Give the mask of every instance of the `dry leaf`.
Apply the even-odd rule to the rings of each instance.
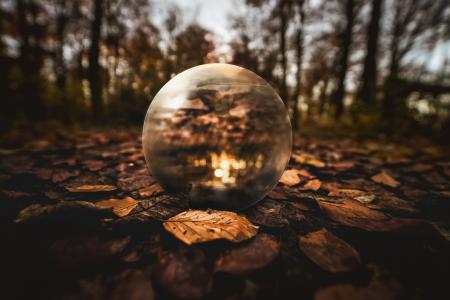
[[[354,197],[361,196],[365,194],[365,192],[360,190],[354,189],[347,189],[343,188],[343,189],[338,188],[336,189],[331,189],[329,193],[328,192],[328,196],[335,197]]]
[[[373,210],[366,207],[355,201],[348,200],[340,204],[319,201],[319,205],[323,213],[333,220],[343,225],[358,228],[369,231],[389,231],[394,230],[411,223],[410,220],[391,218],[379,211]]]
[[[318,168],[323,168],[325,167],[325,163],[319,160],[312,156],[303,154],[302,155],[298,154],[293,154],[292,156],[296,162],[300,164],[304,164],[312,166]]]
[[[113,211],[117,216],[122,217],[127,215],[139,204],[136,200],[131,197],[127,197],[123,199],[111,199],[105,200],[95,203],[96,206],[102,208],[112,208]]]
[[[60,224],[63,222],[80,221],[79,215],[83,216],[83,221],[85,224],[87,219],[91,219],[98,220],[102,218],[109,218],[113,216],[110,211],[101,209],[90,202],[84,201],[64,201],[53,205],[33,204],[21,210],[17,215],[14,222],[19,223],[39,221],[56,221]]]
[[[83,162],[83,165],[90,171],[95,172],[101,170],[104,166],[104,162],[99,160],[87,160]]]
[[[276,201],[267,199],[256,205],[246,211],[246,215],[252,222],[265,227],[274,228],[281,228],[287,226],[289,223],[285,217],[282,212],[283,205],[280,201]]]
[[[334,189],[336,190],[331,190],[328,194],[328,196],[337,197],[349,197],[360,202],[364,204],[367,204],[373,202],[376,198],[377,197],[373,194],[367,193],[367,192],[355,189]]]
[[[267,194],[267,197],[274,200],[287,200],[288,198],[288,196],[282,191],[277,190],[273,190]]]
[[[188,245],[198,243],[219,239],[225,239],[234,242],[239,242],[252,237],[257,233],[259,227],[254,225],[244,217],[233,212],[225,211],[209,210],[205,211],[199,210],[188,210],[177,215],[167,220],[163,224],[165,229],[182,241]]]
[[[103,192],[108,192],[112,191],[117,190],[117,187],[112,185],[80,185],[82,186],[69,187],[65,188],[70,192],[77,193],[84,193]]]
[[[316,191],[320,189],[321,185],[321,181],[318,179],[312,179],[314,180],[310,180],[304,185],[303,185],[302,189],[311,190]]]
[[[57,169],[59,170],[55,170],[52,175],[52,180],[54,183],[58,183],[64,181],[69,178],[72,177],[78,176],[80,173],[80,171],[79,170],[75,170],[69,171],[62,169]]]
[[[125,299],[130,300],[151,300],[155,299],[154,293],[149,276],[143,271],[135,269],[127,269],[116,275],[109,274],[99,275],[92,278],[82,279],[79,282],[80,292],[74,296],[71,296],[75,299],[81,299],[100,300],[102,299],[117,300]]]
[[[171,294],[180,299],[203,299],[210,291],[212,287],[212,269],[205,254],[200,249],[193,247],[182,247],[175,250],[163,251],[159,251],[157,260],[153,270],[155,279],[159,285],[163,287]]]
[[[289,169],[291,170],[286,170],[282,175],[279,181],[280,182],[285,185],[289,186],[293,186],[299,184],[303,180],[298,176],[300,172],[296,169]]]
[[[361,287],[349,284],[340,284],[326,287],[317,291],[315,295],[314,300],[339,300],[343,299],[362,300],[377,300],[375,299],[391,300],[398,299],[395,294],[390,288],[382,285],[376,288],[370,287]]]
[[[140,197],[145,198],[153,196],[158,194],[162,192],[163,191],[160,185],[156,183],[153,184],[137,191]]]
[[[215,264],[215,271],[236,274],[243,274],[258,270],[266,266],[276,258],[280,250],[280,244],[274,236],[266,234],[258,234],[251,242],[238,248],[229,249],[222,254],[217,260]]]
[[[44,180],[48,180],[52,177],[52,173],[53,173],[51,169],[41,168],[35,168],[32,172],[40,178]]]
[[[335,169],[339,171],[345,171],[350,169],[354,167],[354,162],[348,161],[343,161],[339,162],[328,162],[327,166]]]
[[[308,257],[310,259],[320,267],[325,270],[332,273],[339,272],[345,272],[350,271],[358,267],[360,263],[360,258],[358,252],[347,243],[334,235],[325,229],[321,229],[321,230],[304,235],[299,237],[299,247]]]
[[[385,171],[383,171],[379,173],[371,177],[371,178],[374,182],[381,183],[394,188],[401,184]]]

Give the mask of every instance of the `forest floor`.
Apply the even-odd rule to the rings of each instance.
[[[141,148],[140,132],[136,130],[79,130],[75,131],[56,131],[43,138],[24,137],[26,145],[12,147],[14,138],[21,139],[21,133],[10,136],[0,151],[0,206],[1,242],[0,258],[3,276],[2,299],[166,299],[175,298],[246,299],[450,299],[448,281],[450,274],[450,149],[437,147],[423,140],[411,140],[402,145],[378,140],[322,139],[309,138],[296,141],[288,168],[276,188],[258,204],[239,213],[259,227],[256,237],[239,243],[217,240],[188,246],[164,229],[163,221],[189,209],[184,200],[163,191],[147,171]]]

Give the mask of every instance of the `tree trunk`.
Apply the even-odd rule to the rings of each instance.
[[[94,19],[92,23],[91,30],[91,43],[88,56],[89,56],[89,60],[88,79],[89,81],[92,105],[92,118],[94,122],[99,123],[103,118],[102,86],[99,62],[100,47],[101,31],[103,15],[103,0],[95,0],[94,5]]]
[[[287,16],[287,6],[288,2],[285,0],[281,0],[279,6],[279,34],[280,42],[281,64],[282,72],[280,88],[280,95],[286,106],[287,106],[288,100],[287,84],[286,80],[287,76],[287,52],[286,41],[287,21],[288,23]]]
[[[320,118],[325,112],[325,107],[327,95],[326,94],[328,87],[329,80],[328,77],[325,77],[324,81],[323,79],[323,85],[320,93],[319,100],[319,105],[318,112]]]
[[[59,0],[58,6],[60,10],[57,16],[57,25],[56,32],[57,48],[55,52],[55,64],[56,84],[60,93],[60,100],[63,106],[63,120],[66,124],[70,123],[70,110],[65,85],[66,87],[66,68],[64,60],[64,56],[63,52],[64,48],[64,39],[67,22],[67,17],[65,9],[65,5],[66,5],[64,0]]]
[[[399,48],[400,40],[402,33],[402,26],[401,21],[399,17],[400,16],[401,6],[397,5],[394,12],[394,23],[392,28],[390,45],[389,72],[384,82],[383,89],[382,114],[383,120],[390,121],[394,116],[397,109],[397,104],[395,95],[396,83],[398,76],[400,59],[399,54]]]
[[[305,18],[304,11],[304,1],[300,0],[298,3],[298,12],[299,22],[296,34],[296,65],[297,69],[296,76],[296,86],[295,91],[292,98],[293,106],[293,129],[294,133],[298,131],[300,120],[300,113],[298,107],[301,90],[301,73],[302,69],[303,47],[303,34],[304,16]]]
[[[376,93],[377,75],[377,67],[376,63],[377,61],[378,43],[379,31],[381,15],[382,4],[383,0],[372,0],[372,8],[371,17],[367,32],[367,46],[363,72],[361,80],[361,85],[358,97],[361,101],[367,104],[371,104],[375,102]]]
[[[342,43],[340,56],[338,70],[338,82],[337,89],[334,95],[335,109],[335,119],[337,120],[341,118],[343,111],[344,107],[345,85],[346,76],[347,76],[348,61],[352,39],[352,34],[354,22],[354,0],[346,0],[346,26],[342,36]]]

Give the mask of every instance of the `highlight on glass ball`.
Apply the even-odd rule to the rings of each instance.
[[[152,101],[145,118],[143,132],[143,146],[146,162],[151,173],[166,191],[186,194],[191,206],[238,210],[243,209],[261,200],[276,185],[284,170],[291,154],[292,140],[291,126],[287,112],[281,99],[269,84],[256,74],[244,68],[227,64],[207,64],[191,68],[177,75],[164,85]]]

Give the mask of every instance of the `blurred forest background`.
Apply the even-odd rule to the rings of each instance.
[[[0,0],[0,63],[1,133],[16,128],[33,128],[40,124],[55,126],[116,126],[141,125],[151,99],[171,77],[188,68],[204,63],[223,62],[239,65],[253,70],[276,88],[289,110],[294,128],[334,133],[338,131],[361,134],[386,134],[392,136],[419,135],[432,137],[442,142],[450,140],[450,0],[230,0],[235,10],[225,11],[227,22],[227,39],[197,20],[204,1],[196,1],[189,14],[179,1],[133,0]]]

